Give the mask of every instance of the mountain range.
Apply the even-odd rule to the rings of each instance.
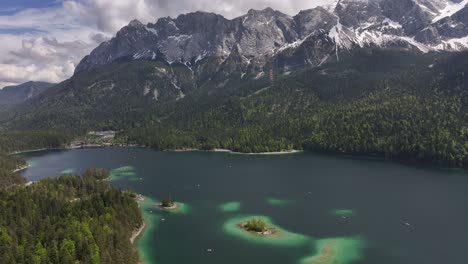
[[[216,14],[200,12],[186,14],[173,19],[169,17],[160,19],[155,23],[145,25],[135,20],[118,32],[115,38],[102,44],[80,62],[76,69],[77,73],[88,70],[98,65],[102,65],[125,59],[162,59],[170,63],[183,63],[197,72],[202,70],[205,61],[218,66],[229,60],[236,60],[244,74],[252,70],[259,74],[269,63],[286,71],[291,67],[306,65],[317,66],[327,61],[342,50],[348,50],[354,47],[369,47],[411,49],[423,52],[436,51],[459,51],[468,49],[468,0],[339,0],[332,5],[305,10],[294,16],[290,16],[269,8],[262,10],[251,10],[245,15],[230,20]]]

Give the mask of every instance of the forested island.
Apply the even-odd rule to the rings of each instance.
[[[161,208],[167,210],[173,210],[178,208],[178,204],[173,200],[171,198],[167,198],[162,200],[160,205],[158,206]]]
[[[279,233],[276,229],[267,225],[266,221],[259,219],[254,218],[245,222],[239,223],[239,228],[256,235],[267,236],[278,235]]]
[[[139,263],[139,255],[130,240],[133,233],[143,225],[141,212],[135,199],[136,195],[131,192],[124,192],[110,186],[104,179],[109,178],[109,173],[102,169],[90,169],[80,176],[65,176],[47,179],[25,186],[26,179],[14,171],[27,165],[22,158],[7,153],[31,149],[54,148],[63,148],[72,137],[70,134],[47,132],[0,133],[0,212],[0,250],[1,262],[5,264],[28,263],[60,263],[65,264],[88,263]]]

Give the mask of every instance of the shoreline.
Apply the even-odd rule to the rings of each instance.
[[[215,149],[211,151],[214,152],[223,152],[232,154],[245,155],[283,155],[301,153],[305,151],[301,150],[293,150],[281,151],[265,152],[261,152],[257,153],[249,152],[243,153],[245,152],[237,152],[226,149]]]
[[[69,150],[74,149],[76,148],[68,147],[63,147],[59,148],[47,148],[33,149],[18,151],[16,151],[8,153],[10,155],[15,155],[29,153],[39,152],[43,151],[56,150]]]
[[[8,155],[14,155],[37,152],[55,150],[71,150],[84,149],[101,148],[122,147],[126,147],[131,148],[135,147],[140,148],[149,148],[145,146],[136,145],[132,144],[126,144],[128,145],[122,144],[108,145],[88,144],[90,145],[85,145],[78,147],[69,147],[71,146],[56,148],[48,148],[32,149],[19,151],[9,152]]]
[[[171,150],[164,150],[162,151],[171,152],[205,152],[222,153],[226,153],[240,155],[284,155],[302,153],[306,151],[300,150],[278,151],[272,152],[261,152],[257,153],[251,152],[238,152],[227,149],[215,149],[211,150],[195,149],[173,149]]]
[[[135,244],[143,233],[146,228],[146,222],[144,219],[143,222],[142,226],[138,229],[133,231],[131,236],[130,239],[131,244],[135,245]]]
[[[227,149],[217,149],[209,150],[186,148],[161,150],[159,149],[141,145],[133,144],[116,144],[114,145],[98,145],[93,147],[87,146],[76,148],[72,147],[56,148],[48,148],[18,151],[7,153],[10,155],[16,155],[25,153],[36,152],[51,150],[72,150],[77,149],[98,148],[127,147],[147,149],[163,152],[201,152],[224,153],[239,155],[264,156],[273,155],[287,155],[303,153],[314,153],[320,155],[348,158],[354,159],[371,160],[390,162],[394,162],[403,165],[415,167],[439,169],[444,170],[459,170],[466,171],[467,168],[456,166],[453,167],[414,161],[407,161],[395,158],[389,158],[377,155],[367,154],[334,153],[332,152],[320,152],[309,150],[293,150],[285,151],[250,153],[237,152]]]
[[[173,210],[175,210],[179,208],[179,206],[176,202],[173,206],[169,207],[165,207],[160,204],[159,206],[158,204],[158,208],[162,210],[170,210],[168,211]]]
[[[130,242],[138,253],[138,257],[139,259],[138,264],[146,264],[139,251],[138,245],[137,244],[138,240],[142,237],[145,231],[149,226],[146,219],[145,218],[144,213],[144,209],[142,205],[145,201],[145,197],[142,195],[137,193],[135,199],[134,197],[135,202],[137,202],[139,210],[141,211],[142,215],[142,224],[140,228],[136,230],[133,230],[132,234],[130,238]]]
[[[16,169],[13,171],[14,173],[22,171],[27,169],[31,167],[31,166],[29,163],[26,165]]]

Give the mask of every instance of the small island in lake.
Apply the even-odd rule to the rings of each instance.
[[[175,210],[179,208],[178,204],[172,199],[170,198],[166,199],[163,199],[160,204],[159,206],[161,209],[170,210]]]
[[[277,229],[268,226],[266,221],[260,219],[255,218],[248,221],[239,223],[238,227],[250,233],[263,236],[268,236],[279,235],[280,233]]]
[[[310,242],[309,237],[301,234],[294,233],[282,228],[274,223],[269,217],[258,215],[245,215],[233,217],[226,221],[222,229],[228,234],[253,243],[267,244],[276,246],[291,247],[300,247]]]
[[[155,206],[161,211],[173,214],[182,214],[186,215],[187,214],[191,211],[189,205],[186,204],[182,202],[178,201],[177,202],[171,198],[167,198],[169,199],[164,199],[159,202],[156,202]]]

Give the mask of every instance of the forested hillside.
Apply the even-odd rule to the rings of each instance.
[[[19,104],[37,96],[45,91],[49,88],[55,85],[51,83],[39,82],[28,82],[20,85],[5,87],[0,90],[0,111]]]
[[[121,142],[135,143],[161,149],[194,148],[206,149],[223,148],[241,152],[264,152],[297,149],[325,152],[380,156],[410,162],[421,162],[444,166],[468,166],[468,118],[467,114],[468,96],[468,53],[420,53],[408,51],[368,49],[342,51],[337,58],[318,67],[299,69],[289,72],[270,64],[271,70],[265,76],[257,78],[250,76],[240,78],[241,72],[233,72],[214,76],[209,84],[190,81],[190,68],[180,64],[170,65],[160,61],[124,61],[104,66],[79,74],[21,106],[1,119],[5,130],[72,129],[80,134],[90,130],[109,129],[124,131],[118,136]],[[229,60],[223,67],[230,69]]]
[[[308,69],[293,75],[280,77],[270,86],[258,89],[247,86],[240,87],[228,96],[222,96],[227,92],[220,90],[213,92],[214,96],[204,100],[188,99],[175,105],[165,119],[150,119],[127,129],[128,141],[163,149],[187,147],[208,149],[225,148],[242,152],[259,152],[298,149],[326,152],[381,156],[409,162],[421,162],[445,166],[468,166],[468,81],[464,73],[468,66],[458,63],[453,65],[460,55],[444,57],[439,55],[420,56],[409,53],[404,54],[385,51],[359,51],[342,58],[341,62],[314,69]]]
[[[46,148],[62,148],[74,137],[73,133],[44,131],[12,132],[0,134],[0,263],[13,264],[21,263],[30,264],[53,263],[69,264],[84,263],[139,263],[138,253],[129,240],[133,231],[142,225],[142,217],[133,193],[123,192],[112,187],[103,180],[110,176],[107,171],[100,169],[90,169],[81,176],[68,176],[52,179],[48,179],[26,186],[26,179],[13,171],[27,165],[21,157],[9,153],[15,151]]]
[[[142,216],[137,204],[131,194],[122,192],[111,187],[107,183],[102,181],[102,170],[90,170],[82,176],[66,176],[54,179],[47,179],[26,187],[19,187],[0,190],[0,249],[1,263],[8,264],[25,263],[29,264],[52,263],[70,264],[83,263],[120,263],[125,264],[138,263],[138,255],[129,240],[133,231],[142,224]]]

